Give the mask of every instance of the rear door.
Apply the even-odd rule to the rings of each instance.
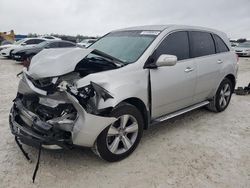
[[[159,67],[155,69],[150,69],[151,82],[152,118],[155,118],[169,113],[175,111],[193,104],[192,98],[193,100],[194,91],[196,83],[196,66],[192,59],[190,59],[189,48],[189,44],[188,33],[185,31],[179,31],[170,34],[163,40],[153,54],[153,59],[157,60],[159,56],[163,54],[176,55],[178,60],[176,65],[174,66]]]
[[[213,33],[213,37],[215,42],[216,49],[216,53],[218,68],[220,69],[219,74],[220,74],[220,78],[216,81],[214,88],[214,93],[217,89],[217,88],[222,80],[226,74],[226,72],[224,71],[230,70],[231,63],[233,58],[235,58],[235,54],[230,52],[230,51],[226,44],[225,43],[218,35],[214,34]]]
[[[191,56],[194,60],[196,62],[197,68],[197,84],[195,90],[194,102],[197,103],[205,100],[209,97],[213,90],[217,80],[219,79],[220,66],[220,62],[216,54],[216,53],[214,40],[211,33],[200,31],[190,31],[189,34],[190,38],[191,50]]]

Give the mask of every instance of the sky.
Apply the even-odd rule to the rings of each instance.
[[[202,26],[217,29],[226,32],[230,38],[250,38],[250,0],[98,0],[9,0],[0,0],[0,31],[10,31],[12,28],[16,33],[21,34],[35,33],[40,34],[48,34],[53,33],[74,35],[81,34],[81,35],[100,36],[112,30],[128,27],[142,25],[176,24]]]

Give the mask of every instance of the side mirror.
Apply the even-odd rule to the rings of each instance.
[[[163,54],[157,59],[156,64],[157,67],[166,66],[172,66],[176,65],[177,61],[177,57],[175,55],[171,55]]]

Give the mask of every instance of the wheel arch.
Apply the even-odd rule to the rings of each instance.
[[[236,79],[234,75],[233,74],[229,74],[224,77],[228,79],[232,82],[233,86],[233,91],[234,91],[236,83]]]
[[[126,99],[120,102],[125,102],[130,104],[134,106],[142,113],[144,124],[144,129],[147,129],[149,127],[150,119],[150,114],[146,107],[146,106],[142,100],[138,98],[134,97],[133,97]]]

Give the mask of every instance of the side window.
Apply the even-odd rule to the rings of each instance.
[[[38,44],[44,41],[45,40],[37,39],[29,39],[31,40],[27,40],[26,43],[27,44]]]
[[[159,56],[163,54],[176,55],[178,60],[188,59],[189,57],[189,48],[188,33],[185,31],[179,31],[181,32],[176,32],[169,35],[165,38],[156,50],[154,56],[155,54],[155,59],[158,59]]]
[[[230,50],[228,48],[222,39],[217,35],[213,34],[215,35],[213,35],[215,40],[216,46],[216,52],[219,53],[226,52]]]
[[[192,31],[188,32],[190,33],[191,49],[191,53],[192,57],[198,57],[208,55],[215,54],[215,47],[213,39],[211,34],[206,32]]]
[[[60,42],[59,45],[59,47],[72,47],[77,46],[75,44],[68,42]]]
[[[53,42],[49,44],[48,47],[51,48],[58,48],[59,46],[58,42]]]
[[[24,42],[28,45],[31,44],[35,44],[33,43],[34,41],[34,39],[31,39]]]
[[[32,44],[38,44],[44,41],[45,40],[39,39],[34,39],[34,43]]]

